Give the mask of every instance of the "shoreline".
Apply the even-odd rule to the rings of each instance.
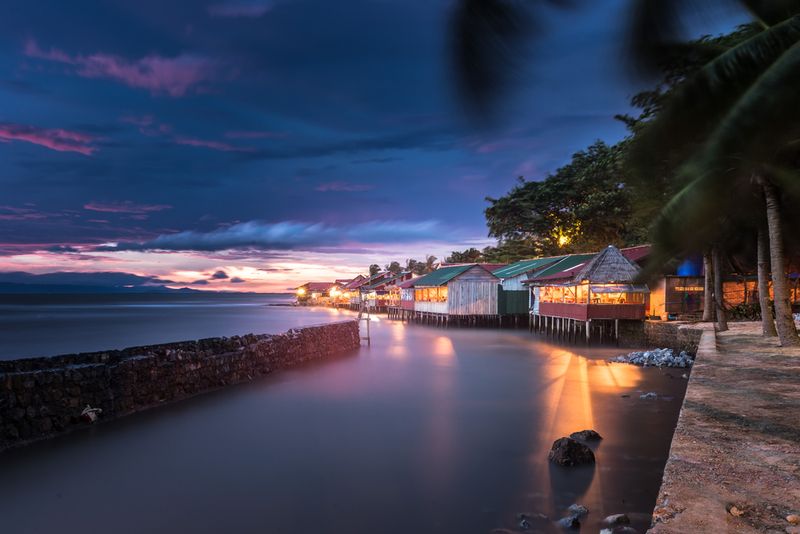
[[[789,422],[800,413],[800,389],[797,372],[800,368],[800,350],[779,347],[776,338],[762,338],[760,323],[730,323],[730,331],[716,334],[712,325],[704,325],[702,339],[675,430],[649,534],[679,534],[689,532],[716,532],[733,531],[741,533],[774,532],[799,533],[800,529],[785,518],[800,511],[800,429]]]

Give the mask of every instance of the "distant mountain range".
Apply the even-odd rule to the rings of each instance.
[[[97,294],[160,293],[198,293],[199,291],[188,288],[174,289],[166,286],[175,282],[154,277],[142,276],[128,273],[114,272],[89,273],[83,272],[58,272],[42,274],[35,274],[19,271],[15,272],[0,272],[0,294]]]

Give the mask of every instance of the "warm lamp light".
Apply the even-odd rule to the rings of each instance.
[[[306,289],[301,287],[302,288],[298,288],[296,293],[297,293],[298,296],[302,296],[306,294]]]

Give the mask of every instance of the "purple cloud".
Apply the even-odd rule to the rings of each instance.
[[[173,128],[169,125],[164,123],[159,123],[153,115],[147,114],[148,115],[136,116],[125,116],[120,118],[120,122],[137,126],[140,133],[149,136],[155,136],[167,134],[171,132]]]
[[[10,206],[0,206],[0,221],[24,221],[39,220],[48,218],[48,215],[35,209],[26,207],[21,208]]]
[[[393,221],[375,221],[345,226],[332,226],[321,223],[289,222],[270,223],[255,221],[240,223],[207,232],[188,231],[161,235],[152,240],[140,243],[132,242],[121,242],[114,246],[100,246],[97,250],[113,251],[126,250],[203,251],[218,251],[236,249],[339,251],[343,248],[359,244],[438,242],[446,236],[448,240],[454,239],[454,232],[444,230],[438,222],[429,220],[417,222]]]
[[[243,279],[239,277],[233,277],[232,279],[231,277],[230,283],[237,284],[246,283],[246,280]]]
[[[217,74],[217,65],[209,59],[195,55],[183,54],[170,58],[154,55],[148,56],[132,61],[113,55],[101,53],[86,55],[71,55],[58,49],[42,50],[34,39],[30,39],[25,43],[24,50],[25,55],[32,58],[64,64],[74,67],[76,75],[88,78],[103,78],[113,80],[134,88],[145,89],[154,94],[166,94],[173,97],[184,96],[190,89],[195,88],[202,83],[213,80]]]
[[[208,148],[214,150],[228,152],[251,152],[252,148],[243,147],[239,147],[226,143],[217,141],[200,139],[189,137],[179,136],[174,139],[177,144],[203,148]]]
[[[276,138],[282,138],[286,137],[286,134],[282,132],[260,131],[252,131],[242,130],[240,131],[229,131],[225,133],[225,138],[236,139],[253,139]]]
[[[370,184],[359,184],[340,181],[336,181],[325,183],[318,185],[314,190],[321,192],[361,192],[371,190],[375,188],[375,186]]]
[[[76,152],[87,156],[93,154],[97,149],[90,144],[96,139],[86,134],[62,129],[49,129],[26,125],[7,123],[0,123],[0,142],[19,141],[35,144],[55,151],[66,152]]]
[[[208,11],[209,15],[214,17],[237,18],[257,18],[262,16],[274,7],[274,2],[267,0],[228,0],[209,6]]]
[[[94,201],[86,203],[83,207],[86,210],[98,212],[137,215],[146,215],[150,213],[171,209],[172,205],[160,204],[137,204],[130,201],[116,202],[99,202]]]
[[[229,275],[223,270],[219,270],[217,271],[211,275],[210,279],[220,280],[229,279]]]

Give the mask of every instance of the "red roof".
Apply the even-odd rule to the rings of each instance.
[[[649,256],[652,247],[648,244],[621,249],[621,253],[629,260],[636,263],[641,261],[645,259]]]
[[[362,275],[359,275],[347,283],[344,287],[344,289],[349,290],[357,289],[358,288],[365,283],[368,279]]]
[[[479,265],[483,267],[488,270],[488,271],[493,273],[498,270],[508,266],[508,264],[504,263],[481,263],[477,265]]]
[[[412,278],[396,285],[401,289],[407,289],[413,287],[415,282],[416,282],[417,278]]]
[[[547,280],[562,280],[567,281],[572,279],[577,274],[585,267],[586,263],[585,262],[566,270],[546,276],[542,277],[537,277],[536,281]]]
[[[331,282],[309,282],[299,287],[304,287],[308,290],[313,291],[326,291],[330,289],[336,285],[335,283]]]

